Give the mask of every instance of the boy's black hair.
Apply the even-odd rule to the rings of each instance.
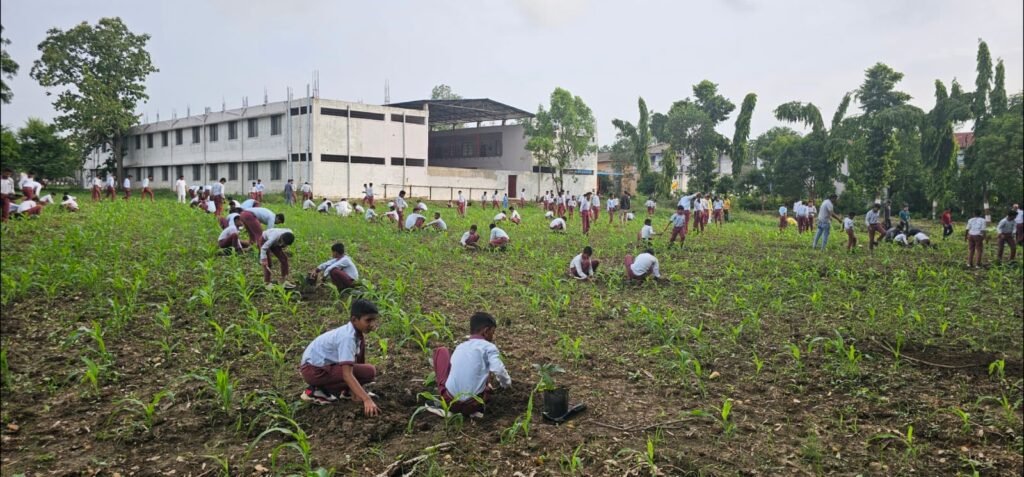
[[[654,255],[654,249],[652,248],[648,248],[644,252],[652,255]]]
[[[489,229],[492,229],[496,227],[497,226],[493,223],[492,223],[489,225]]]
[[[685,207],[682,205],[677,205],[677,210],[685,210]]]
[[[838,196],[836,195],[838,194],[832,193],[834,194],[830,194],[828,197],[829,200],[836,200]]]
[[[239,207],[236,207],[229,209],[229,213],[232,214],[240,214],[243,210],[243,209]]]
[[[881,206],[878,202],[872,204],[872,208],[880,208]]]
[[[350,307],[350,316],[353,318],[360,318],[367,315],[374,315],[379,314],[377,306],[373,303],[364,299],[360,299],[353,301]]]
[[[221,177],[219,181],[219,182],[223,183],[226,182],[226,178],[222,177]]]
[[[439,219],[441,215],[439,212],[435,212],[434,215],[435,219]]]
[[[403,190],[399,192],[399,196],[404,197],[405,195],[405,191]]]
[[[591,246],[585,246],[583,250],[583,254],[588,255],[588,256],[593,254],[593,250]]]
[[[294,234],[290,232],[286,232],[281,236],[281,240],[285,246],[287,246],[291,245],[294,241]]]
[[[471,232],[472,231],[476,231],[477,230],[477,226],[476,224],[472,224],[470,227]]]
[[[275,216],[275,224],[281,224],[285,223],[285,217],[283,213],[277,213]]]
[[[484,312],[475,312],[470,318],[470,334],[476,334],[487,328],[496,328],[497,326],[496,319],[491,314]]]
[[[650,218],[646,218],[644,222],[645,225],[651,225],[652,223],[651,219]]]
[[[982,216],[982,213],[980,209],[975,209],[974,212],[974,216]]]
[[[510,206],[509,209],[510,210],[515,210],[515,207],[514,206]]]
[[[332,252],[336,253],[340,255],[345,255],[345,248],[343,244],[344,243],[339,242],[338,243],[334,243],[331,248]]]
[[[848,212],[848,216],[849,218],[853,218],[855,216],[855,212],[851,211],[852,212]]]
[[[1008,218],[1015,217],[1016,217],[1017,214],[1016,213],[1013,209],[1008,210],[1006,217],[1007,216]]]

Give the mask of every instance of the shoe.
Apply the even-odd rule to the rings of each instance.
[[[265,284],[265,289],[268,291],[273,291],[274,287],[274,284],[272,283],[269,283]]]
[[[326,393],[324,393],[318,389],[308,387],[300,395],[301,400],[313,403],[319,405],[325,405],[330,404],[333,402]]]
[[[485,415],[481,412],[478,411],[473,413],[468,416],[472,419],[482,419],[484,416]]]
[[[281,284],[283,288],[288,289],[292,289],[296,288],[296,285],[291,283],[287,281],[285,281]]]
[[[448,413],[441,407],[439,403],[433,401],[429,401],[424,406],[424,410],[430,413],[438,416],[442,418],[448,418]]]

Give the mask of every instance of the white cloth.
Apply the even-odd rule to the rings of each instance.
[[[914,235],[915,241],[919,243],[925,241],[929,241],[930,239],[927,235],[922,232],[920,232]]]
[[[310,364],[314,366],[321,367],[331,364],[354,364],[360,349],[361,334],[355,328],[351,322],[345,325],[322,334],[313,340],[305,349],[300,364]]]
[[[629,267],[635,276],[643,276],[649,272],[656,278],[660,278],[659,260],[649,253],[642,253],[635,257],[633,264]]]
[[[150,180],[147,178],[143,178],[142,181],[141,187],[144,188],[148,188],[150,184]]]
[[[130,189],[131,187],[131,181],[129,178],[125,178],[122,184],[124,189]]]
[[[509,238],[508,234],[504,230],[499,227],[494,227],[490,232],[490,236],[489,240],[492,241],[499,238]]]
[[[567,228],[565,220],[564,220],[560,217],[558,217],[551,221],[549,225],[550,230],[551,229],[555,229],[560,227],[563,231]]]
[[[854,228],[854,220],[848,217],[843,219],[843,226],[844,230],[853,230]]]
[[[260,250],[260,260],[266,259],[268,250],[278,244],[284,235],[291,232],[291,229],[277,228],[264,231],[262,235],[263,243]]]
[[[642,228],[640,234],[641,239],[651,239],[655,233],[654,228],[650,225],[645,224]]]
[[[7,178],[5,179],[0,179],[0,194],[10,196],[14,194],[14,183],[12,178]]]
[[[336,268],[340,268],[344,272],[353,280],[358,280],[358,271],[352,259],[347,255],[346,255],[339,259],[332,258],[321,264],[316,268],[322,273],[323,277],[328,278],[332,270]]]
[[[372,220],[376,217],[376,213],[374,209],[365,209],[364,219],[368,221]]]
[[[18,204],[16,211],[18,214],[26,213],[25,212],[37,206],[36,202],[32,200],[25,200]]]
[[[307,210],[316,207],[316,205],[312,200],[308,199],[306,199],[303,203],[303,210]]]
[[[494,344],[484,339],[472,337],[470,339],[458,345],[452,354],[450,360],[450,372],[445,384],[446,389],[453,398],[460,401],[465,401],[483,393],[485,389],[489,375],[493,372],[501,387],[506,388],[511,385],[511,379],[500,358],[500,352]]]
[[[979,236],[983,234],[987,223],[985,219],[981,217],[975,217],[968,220],[966,225],[967,229],[969,235],[975,236]]]
[[[416,213],[410,213],[405,219],[404,225],[405,229],[410,230],[414,228],[416,224],[417,220],[424,220],[425,222],[425,217],[423,215]]]
[[[505,213],[498,213],[493,217],[493,221],[497,222],[500,221],[505,220],[507,217]]]
[[[785,206],[781,206],[778,210],[779,215],[780,217],[784,217],[786,216],[788,211],[786,207]]]

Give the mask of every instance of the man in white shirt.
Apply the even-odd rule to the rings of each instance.
[[[592,258],[593,252],[592,247],[586,246],[581,253],[575,256],[570,263],[568,272],[570,277],[580,280],[587,280],[595,277],[600,261]]]
[[[549,225],[549,229],[556,232],[560,232],[565,233],[566,231],[566,222],[563,215],[562,217],[558,217],[551,221]]]
[[[886,230],[882,226],[880,222],[880,204],[874,203],[869,211],[866,212],[865,217],[865,223],[868,229],[869,237],[869,250],[873,250],[879,242],[875,240],[875,233],[881,234],[880,235],[879,239],[886,234]]]
[[[1010,210],[1002,220],[997,224],[997,264],[1001,264],[1004,251],[1004,245],[1008,244],[1010,248],[1010,262],[1014,261],[1016,257],[1016,250],[1017,246],[1014,237],[1016,225],[1014,221],[1017,215],[1016,211]]]
[[[132,185],[131,181],[132,177],[131,175],[127,175],[124,180],[122,186],[124,194],[123,199],[128,200],[130,199]]]
[[[690,226],[692,205],[694,200],[700,200],[702,194],[698,192],[687,196],[682,196],[678,202],[677,207],[682,207],[685,220],[684,222],[687,232]]]
[[[140,196],[140,199],[144,200],[148,194],[150,198],[152,203],[155,199],[150,184],[153,179],[153,176],[148,176],[142,179],[142,192]]]
[[[395,199],[394,203],[395,207],[395,211],[397,214],[397,221],[399,229],[401,230],[403,226],[404,215],[404,211],[407,207],[407,204],[405,200],[406,192],[405,190],[401,190]]]
[[[325,279],[330,279],[337,289],[340,292],[348,288],[354,288],[355,281],[359,278],[358,271],[354,263],[350,257],[346,255],[344,245],[340,242],[332,245],[331,250],[332,254],[332,258],[319,265],[311,271],[310,276],[315,279],[321,276]]]
[[[586,192],[580,203],[580,214],[582,222],[582,226],[583,234],[586,235],[589,233],[591,216],[591,209],[592,205],[591,198],[591,192]]]
[[[435,349],[431,359],[438,388],[438,393],[447,405],[449,411],[473,417],[481,417],[486,403],[489,399],[491,388],[488,382],[492,374],[503,389],[511,386],[511,379],[501,359],[500,351],[493,343],[497,322],[492,315],[482,312],[476,312],[470,318],[470,338],[456,347],[455,351],[451,353],[444,347]],[[435,403],[428,403],[427,411],[445,417],[445,410]]]
[[[179,176],[174,185],[174,190],[177,195],[178,203],[186,203],[186,195],[188,188],[187,184],[183,176]]]
[[[375,367],[365,362],[365,334],[371,333],[378,327],[379,313],[377,307],[367,300],[359,299],[353,301],[350,307],[350,321],[345,325],[321,334],[306,347],[301,359],[300,374],[309,387],[299,396],[304,400],[321,405],[330,404],[337,401],[339,397],[349,397],[362,403],[365,416],[377,416],[381,412],[372,399],[377,396],[364,390],[363,385],[372,382],[376,376]]]
[[[282,228],[274,228],[263,232],[260,242],[260,263],[263,269],[264,279],[265,284],[268,289],[272,289],[272,274],[271,270],[272,264],[270,257],[272,253],[281,263],[281,283],[284,288],[289,289],[296,287],[288,281],[289,271],[289,263],[287,254],[283,250],[294,242],[294,234],[290,229]]]
[[[968,220],[965,232],[965,236],[969,246],[968,268],[980,267],[982,262],[984,236],[987,223],[980,210],[975,210],[974,216]]]
[[[226,178],[222,177],[212,185],[211,192],[212,200],[215,206],[215,216],[220,217],[223,212],[223,208],[225,197],[225,190]]]
[[[12,175],[13,171],[6,167],[2,172],[2,177],[0,177],[0,201],[2,201],[2,222],[6,222],[9,218],[11,202],[14,195],[14,181]]]
[[[654,255],[653,249],[648,249],[634,258],[632,255],[626,255],[625,260],[625,265],[628,278],[634,280],[645,280],[648,276],[652,276],[656,281],[661,279],[658,260]]]
[[[505,245],[510,242],[510,238],[506,232],[492,223],[490,226],[490,230],[489,243],[492,248],[500,248],[501,250],[505,250]]]
[[[423,228],[425,224],[425,217],[417,212],[413,212],[404,219],[404,229],[408,231],[418,230]]]
[[[306,181],[300,186],[300,190],[302,193],[303,200],[312,200],[313,196],[312,192],[312,188],[308,181]]]
[[[64,194],[62,199],[61,206],[70,212],[78,212],[79,208],[75,197],[67,194]]]
[[[431,227],[436,230],[441,231],[447,231],[447,225],[443,219],[441,218],[441,214],[438,212],[434,212],[434,220],[431,221],[425,224],[425,227]]]
[[[812,243],[812,249],[816,249],[819,239],[821,239],[821,250],[825,250],[830,233],[831,221],[833,218],[842,223],[842,218],[834,212],[834,203],[837,199],[837,194],[830,194],[826,200],[822,204],[821,213],[817,221],[817,228]],[[805,219],[810,221],[810,215]]]
[[[458,191],[458,196],[456,201],[458,214],[461,217],[465,217],[466,211],[466,199],[461,190]]]

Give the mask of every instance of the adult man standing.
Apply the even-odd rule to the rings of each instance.
[[[174,185],[174,191],[176,192],[178,201],[180,203],[186,203],[186,194],[188,187],[183,175],[177,179]]]
[[[295,202],[295,195],[293,179],[288,179],[284,187],[284,196],[286,205],[290,206],[294,206]]]
[[[701,193],[698,192],[690,195],[681,197],[677,205],[683,208],[683,214],[685,218],[685,222],[684,226],[688,232],[691,215],[691,211],[692,201],[695,199],[700,199]]]
[[[817,230],[814,236],[812,244],[812,249],[816,249],[820,237],[821,240],[821,249],[825,250],[830,232],[830,221],[834,218],[842,224],[842,218],[834,212],[834,203],[837,199],[837,194],[831,194],[821,205],[817,219]]]
[[[215,207],[215,216],[220,217],[223,211],[223,204],[225,199],[224,190],[224,186],[226,182],[226,178],[221,177],[218,182],[213,183],[211,194]]]

